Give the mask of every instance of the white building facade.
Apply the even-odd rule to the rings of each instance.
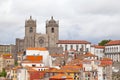
[[[104,51],[105,47],[103,46],[94,45],[92,46],[91,47],[91,53],[92,53],[97,56],[98,56],[98,59],[100,59],[104,57],[105,56]]]
[[[48,50],[45,48],[28,48],[26,51],[26,56],[42,56],[43,58],[43,64],[46,66],[50,66],[52,64],[48,62],[51,62],[48,60],[51,60],[49,54]]]
[[[105,47],[105,53],[106,57],[110,58],[115,62],[120,62],[120,40],[114,40],[109,42],[108,42]]]
[[[90,50],[91,44],[91,43],[87,41],[83,40],[59,40],[58,45],[58,47],[63,47],[63,51],[68,51],[72,49],[77,50],[75,51],[79,51],[83,53],[84,53],[92,50]]]

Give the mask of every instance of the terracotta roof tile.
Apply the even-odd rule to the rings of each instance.
[[[31,61],[42,61],[43,60],[43,56],[26,56],[26,60]]]
[[[101,60],[111,60],[112,62],[112,59],[110,58],[104,58]]]
[[[1,56],[5,59],[11,59],[12,58],[12,54],[4,54]]]
[[[43,47],[39,48],[27,48],[27,50],[38,50],[43,51],[47,51],[47,49]]]
[[[86,57],[95,57],[97,56],[89,52],[87,52],[87,53],[83,55]]]
[[[22,63],[34,63],[39,64],[37,63],[42,63],[42,61],[33,61],[23,60]]]
[[[95,48],[104,49],[105,47],[106,46],[101,46],[96,45],[94,46]]]
[[[79,66],[73,65],[66,65],[61,68],[63,69],[80,69],[84,66],[83,65]]]
[[[108,45],[120,45],[120,40],[113,40],[109,42],[105,45],[107,46]]]
[[[112,59],[108,58],[102,58],[104,59],[100,60],[101,61],[101,65],[112,65]]]
[[[57,80],[65,78],[65,80],[74,80],[72,76],[64,74],[58,74],[49,78],[51,79],[49,80],[56,79]]]
[[[90,42],[83,40],[60,40],[59,39],[58,44],[92,44]]]

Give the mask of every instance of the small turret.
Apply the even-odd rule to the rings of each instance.
[[[36,27],[36,20],[34,20],[33,21],[32,16],[30,16],[30,19],[26,20],[25,23],[25,27],[30,27],[28,26]]]

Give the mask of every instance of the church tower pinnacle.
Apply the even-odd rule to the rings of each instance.
[[[24,41],[25,39],[25,46],[24,44],[25,49],[29,47],[34,47],[35,46],[34,41],[35,43],[34,39],[35,41],[34,37],[35,39],[36,29],[36,20],[33,20],[31,15],[29,19],[25,21],[25,36]]]
[[[50,20],[46,22],[46,34],[48,34],[48,46],[51,47],[56,47],[58,45],[56,43],[58,42],[59,30],[59,24],[57,20],[56,22],[53,18],[53,17],[52,15]]]

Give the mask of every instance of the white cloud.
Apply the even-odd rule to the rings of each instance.
[[[0,35],[1,39],[0,42],[1,44],[6,43],[13,43],[15,42],[15,38],[18,37],[23,38],[24,36],[24,21],[29,18],[30,15],[33,15],[33,18],[37,20],[37,32],[40,32],[45,33],[45,21],[49,19],[50,19],[51,16],[55,16],[55,19],[60,21],[60,39],[82,39],[90,41],[95,43],[103,39],[119,39],[120,29],[120,4],[119,6],[120,1],[118,0],[33,0],[1,0],[0,3]]]

